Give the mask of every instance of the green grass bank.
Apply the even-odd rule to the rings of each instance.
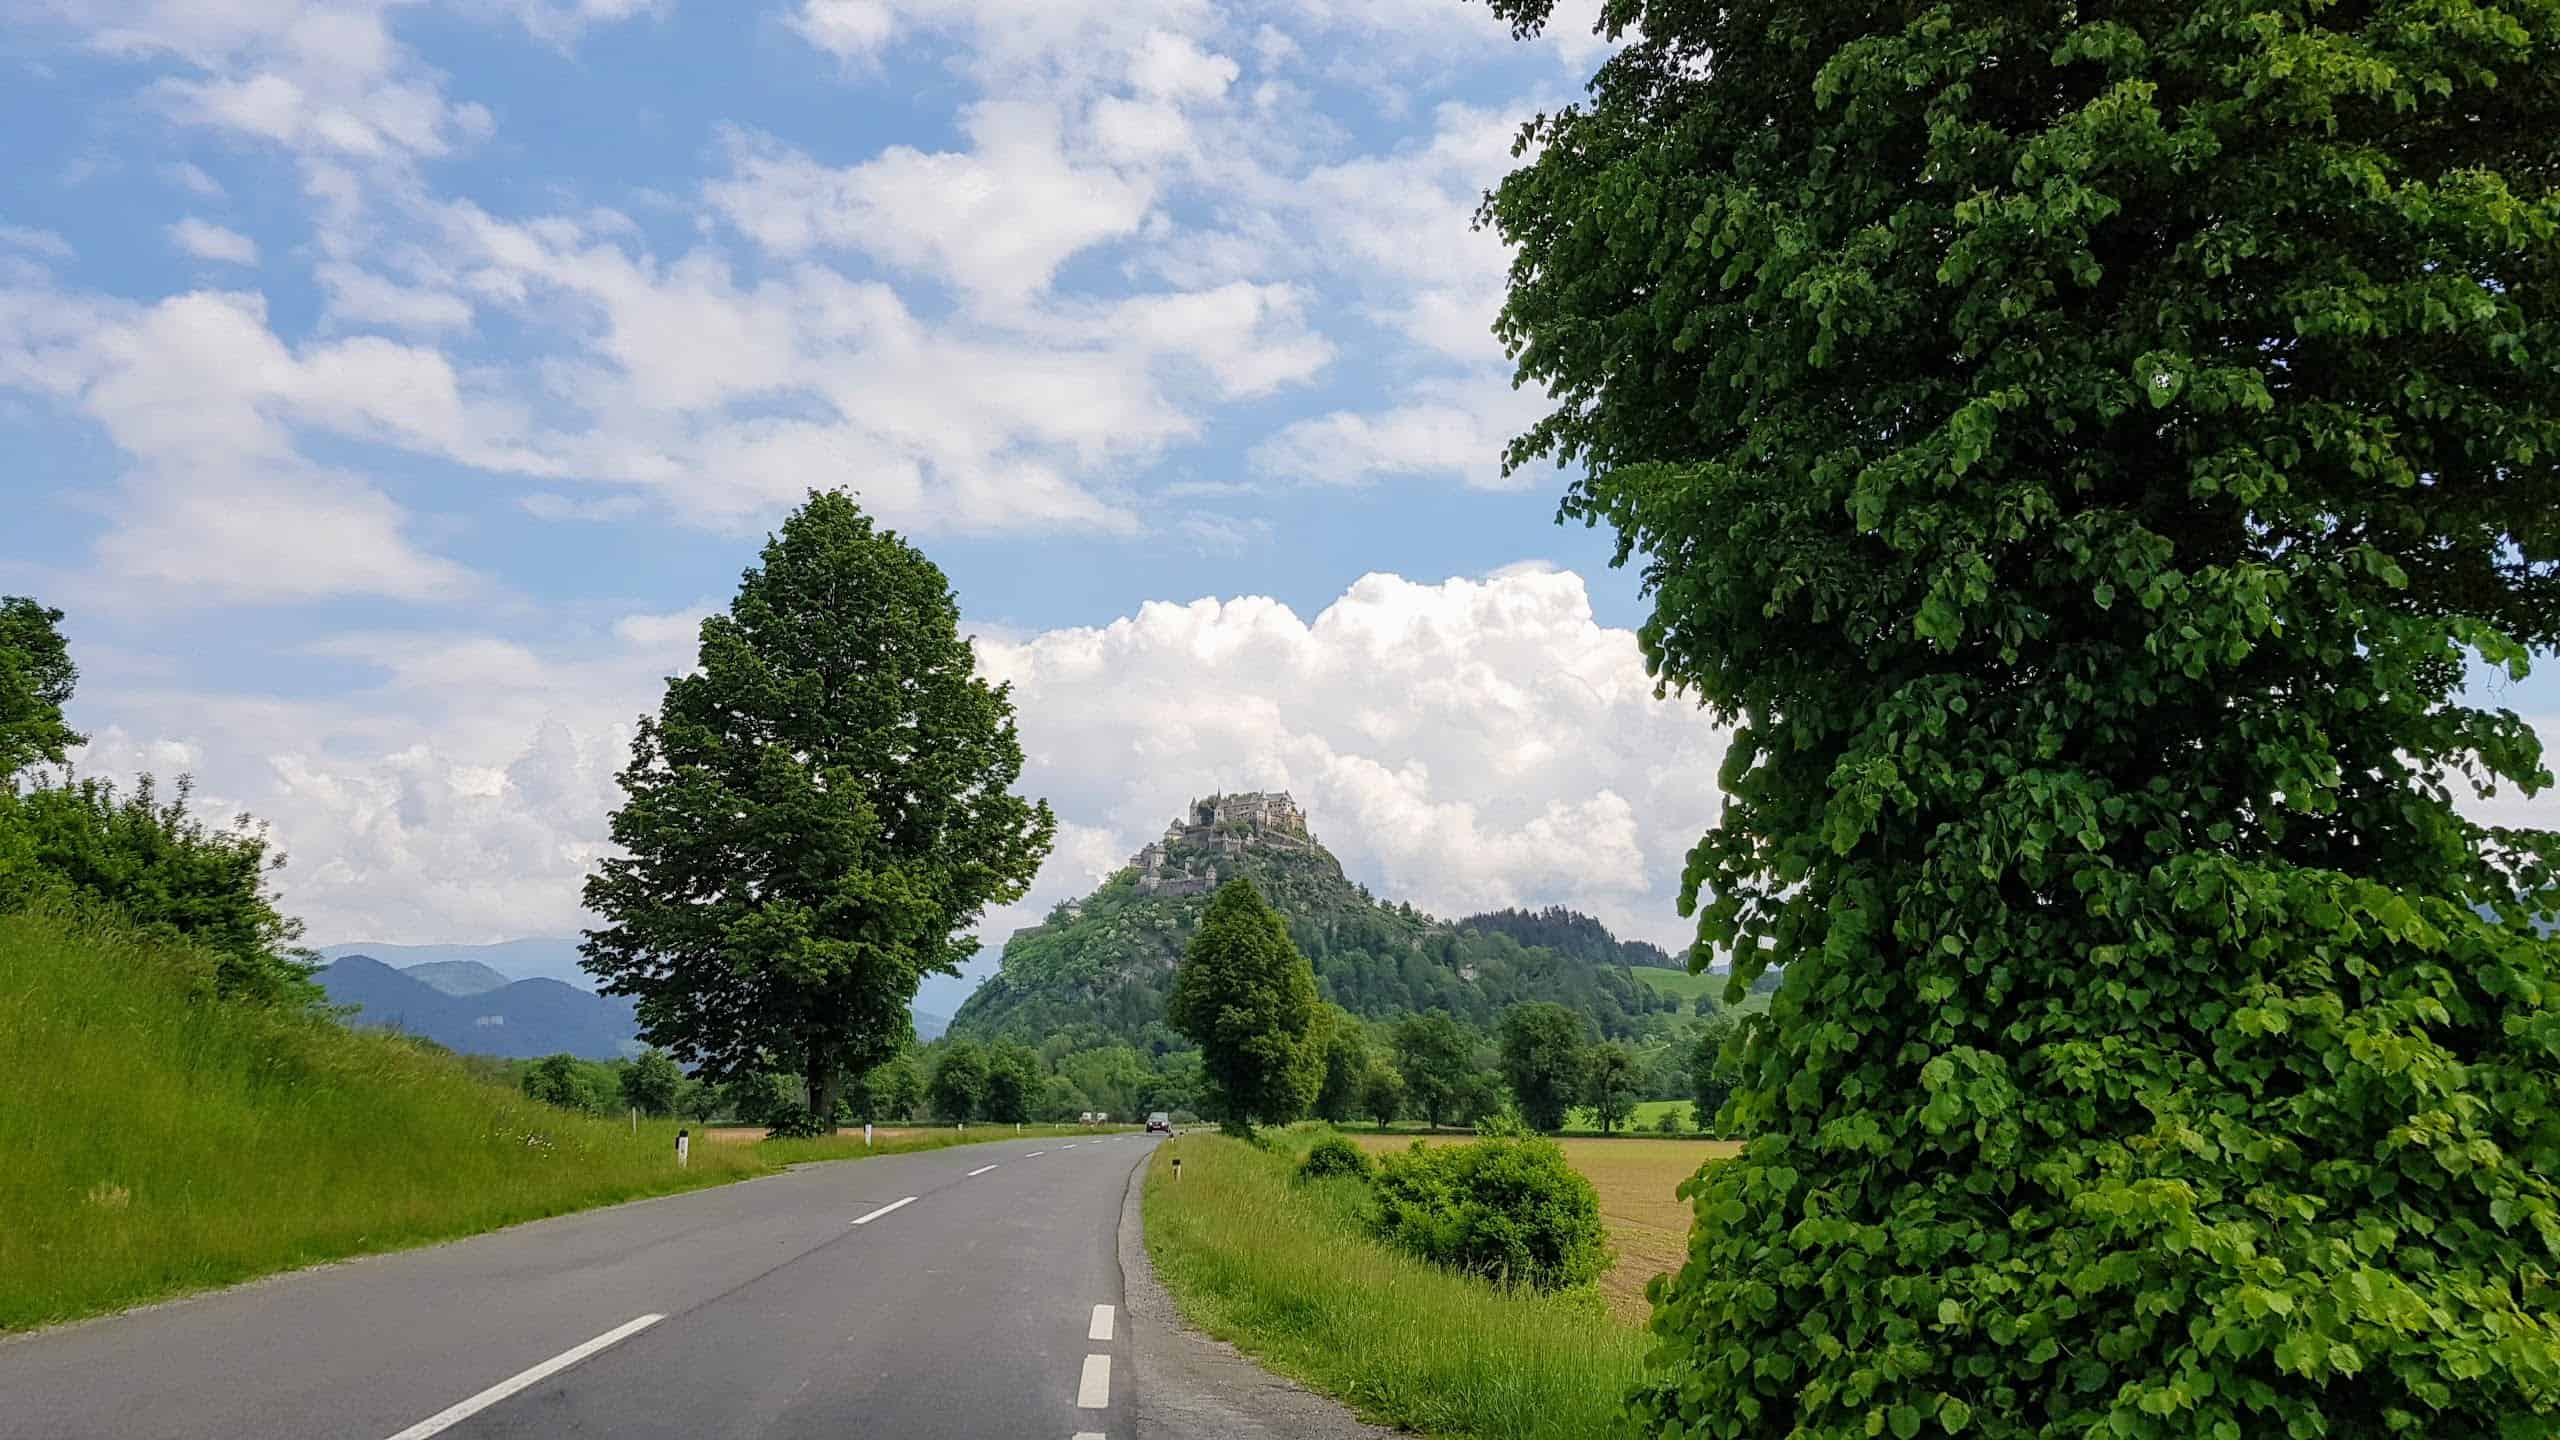
[[[742,1179],[793,1163],[1015,1138],[1010,1129],[917,1135],[865,1151],[858,1133],[814,1141],[693,1145],[689,1169],[674,1165],[675,1121],[589,1120],[471,1078],[453,1057],[397,1036],[209,1000],[210,961],[185,948],[155,945],[105,925],[23,913],[0,918],[0,1142],[0,1333],[26,1329],[320,1262],[445,1240],[578,1209]]]
[[[1274,1154],[1216,1135],[1195,1133],[1158,1148],[1143,1195],[1146,1245],[1157,1270],[1187,1320],[1282,1373],[1342,1399],[1373,1421],[1466,1440],[1586,1440],[1613,1433],[1620,1399],[1636,1378],[1647,1343],[1644,1332],[1614,1322],[1596,1293],[1548,1298],[1508,1294],[1382,1246],[1362,1226],[1365,1191],[1358,1181],[1297,1182],[1293,1156]],[[1183,1178],[1174,1181],[1170,1162],[1183,1160]]]

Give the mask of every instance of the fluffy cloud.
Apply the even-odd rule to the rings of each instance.
[[[1030,780],[1068,816],[1111,833],[1124,847],[1098,866],[1055,859],[1041,887],[1050,896],[1083,890],[1158,831],[1188,797],[1221,789],[1288,788],[1308,809],[1317,831],[1355,873],[1388,894],[1448,915],[1512,904],[1572,903],[1634,933],[1668,940],[1684,932],[1670,902],[1683,854],[1712,817],[1722,738],[1691,706],[1655,700],[1634,635],[1597,624],[1580,576],[1532,569],[1432,585],[1372,574],[1310,620],[1267,598],[1156,603],[1106,627],[1057,631],[984,646],[986,670],[1014,683],[1032,763]]]
[[[370,336],[291,348],[268,327],[263,299],[253,294],[197,291],[142,308],[40,288],[0,288],[0,385],[59,396],[90,416],[129,459],[124,495],[99,546],[95,603],[135,604],[177,587],[195,598],[262,602],[354,594],[430,599],[457,595],[471,586],[466,571],[415,546],[402,508],[358,476],[306,459],[295,440],[303,428],[406,448],[485,468],[542,471],[543,461],[499,439],[519,425],[505,406],[469,393],[443,356]]]
[[[1338,411],[1293,422],[1256,445],[1250,458],[1257,472],[1312,484],[1351,486],[1387,479],[1455,475],[1474,490],[1508,491],[1546,486],[1552,479],[1543,466],[1505,475],[1500,462],[1505,446],[1547,413],[1548,399],[1538,389],[1516,389],[1496,371],[1477,370],[1464,379],[1419,381],[1407,387],[1403,402],[1374,412]]]
[[[766,249],[791,257],[817,246],[862,251],[903,269],[935,275],[984,300],[1014,306],[1046,288],[1061,263],[1100,241],[1134,233],[1152,201],[1152,186],[1102,167],[1077,165],[1060,149],[1058,117],[1040,104],[989,102],[972,109],[966,121],[972,151],[929,154],[898,145],[857,166],[830,170],[769,141],[741,140],[733,177],[709,186],[711,203]]]
[[[254,240],[244,234],[192,217],[187,217],[170,228],[171,243],[182,252],[200,259],[250,267],[257,263],[258,251]]]
[[[983,670],[1013,683],[1030,764],[1024,787],[1058,809],[1063,837],[1030,899],[986,927],[994,938],[1111,872],[1192,796],[1224,788],[1290,788],[1352,872],[1390,895],[1448,914],[1507,904],[1568,902],[1655,939],[1681,934],[1668,900],[1686,847],[1712,816],[1720,737],[1690,706],[1654,700],[1633,635],[1596,624],[1579,576],[1529,570],[1432,585],[1372,574],[1310,620],[1259,597],[1152,604],[1110,625],[981,640]],[[633,718],[656,702],[659,678],[690,665],[696,610],[530,644],[477,635],[357,634],[318,650],[372,669],[372,683],[318,702],[161,691],[103,668],[77,709],[96,734],[84,764],[94,772],[195,769],[210,814],[245,808],[270,821],[293,857],[283,889],[317,939],[460,940],[565,932],[579,925],[578,883],[600,853]]]

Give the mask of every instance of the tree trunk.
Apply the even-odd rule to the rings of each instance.
[[[835,1115],[835,1106],[841,1090],[841,1078],[837,1068],[829,1059],[811,1058],[806,1073],[810,1108],[823,1133],[835,1134],[839,1127]],[[824,1053],[813,1047],[813,1057]]]

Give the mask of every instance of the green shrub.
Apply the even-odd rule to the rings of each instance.
[[[816,1138],[827,1133],[827,1127],[813,1111],[798,1104],[787,1103],[767,1116],[768,1138],[775,1139],[803,1140]]]
[[[1387,1157],[1379,1166],[1374,1189],[1380,1206],[1375,1224],[1382,1238],[1433,1262],[1490,1279],[1500,1286],[1555,1290],[1594,1281],[1611,1260],[1592,1185],[1569,1165],[1559,1144],[1533,1137],[1488,1139],[1466,1144],[1433,1147],[1417,1142],[1407,1155]]]
[[[1664,1135],[1675,1135],[1681,1133],[1683,1128],[1681,1115],[1677,1107],[1662,1111],[1657,1118],[1654,1127],[1657,1132]]]
[[[1343,1137],[1336,1135],[1317,1140],[1300,1164],[1299,1173],[1303,1178],[1314,1179],[1347,1176],[1366,1178],[1372,1173],[1373,1166],[1368,1156],[1358,1145]]]

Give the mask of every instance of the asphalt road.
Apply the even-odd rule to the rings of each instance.
[[[1006,1141],[804,1169],[758,1180],[543,1221],[452,1244],[330,1266],[121,1316],[0,1342],[0,1436],[30,1440],[411,1440],[513,1437],[830,1437],[1130,1440],[1135,1406],[1119,1232],[1133,1172],[1152,1146],[1145,1136]]]

